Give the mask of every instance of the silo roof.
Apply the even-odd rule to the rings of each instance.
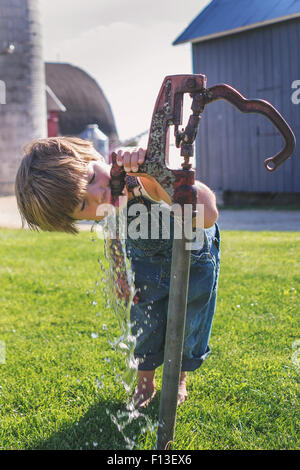
[[[197,42],[235,33],[269,24],[294,18],[300,16],[300,0],[212,0],[177,38],[172,44],[175,45],[187,42]]]
[[[58,99],[66,108],[65,112],[60,113],[59,122],[60,131],[64,135],[78,135],[90,124],[97,124],[103,133],[111,138],[118,135],[113,114],[110,105],[101,88],[98,84],[90,75],[80,68],[67,63],[52,63],[50,62],[45,64],[46,72],[46,84],[53,92]]]

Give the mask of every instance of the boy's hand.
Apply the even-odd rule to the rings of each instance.
[[[118,166],[124,166],[124,170],[128,173],[133,172],[138,172],[139,168],[137,167],[142,164],[144,161],[146,153],[146,150],[145,150],[141,148],[137,149],[138,148],[133,148],[132,150],[124,149],[119,149],[117,152],[117,157],[116,159]]]

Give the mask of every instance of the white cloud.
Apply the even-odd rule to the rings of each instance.
[[[184,2],[165,0],[103,0],[88,0],[84,3],[80,0],[53,0],[49,2],[42,0],[44,15],[48,19],[44,27],[45,60],[67,62],[80,67],[96,79],[110,102],[121,138],[128,138],[149,128],[153,109],[158,92],[164,77],[169,74],[190,73],[192,69],[191,60],[190,45],[172,46],[172,42],[201,9],[204,1],[194,0]]]
[[[134,24],[151,24],[158,22],[167,21],[173,23],[181,22],[183,29],[195,17],[209,0],[188,0],[184,2],[181,0],[85,0],[85,3],[81,0],[40,0],[47,29],[51,31],[51,25],[55,24],[56,34],[59,32],[63,35],[75,34],[89,29],[99,25],[108,25],[115,22],[122,22]]]

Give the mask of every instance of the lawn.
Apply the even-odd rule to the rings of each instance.
[[[123,356],[116,353],[108,343],[108,335],[111,339],[119,337],[119,324],[113,312],[107,308],[98,258],[103,259],[103,242],[87,232],[82,232],[76,237],[64,234],[33,233],[28,231],[0,229],[1,283],[0,347],[5,348],[5,356],[0,357],[0,449],[126,449],[126,439],[134,440],[136,449],[155,449],[155,431],[146,423],[156,425],[160,393],[142,417],[130,421],[123,432],[118,431],[124,423],[126,392],[117,377],[124,369]],[[210,358],[188,379],[189,397],[187,402],[178,409],[174,450],[222,449],[299,449],[299,409],[298,384],[300,360],[299,303],[300,234],[288,232],[227,232],[222,233],[222,261],[218,302],[210,344],[212,351]],[[161,389],[162,368],[158,369],[157,386]]]

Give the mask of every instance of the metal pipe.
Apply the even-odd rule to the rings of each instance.
[[[186,249],[185,245],[187,241],[183,233],[181,239],[173,239],[171,271],[168,311],[164,358],[163,383],[160,402],[159,421],[157,444],[157,449],[162,450],[173,440],[174,436],[176,418],[179,381],[181,369],[186,314],[188,290],[190,266],[190,251]]]

